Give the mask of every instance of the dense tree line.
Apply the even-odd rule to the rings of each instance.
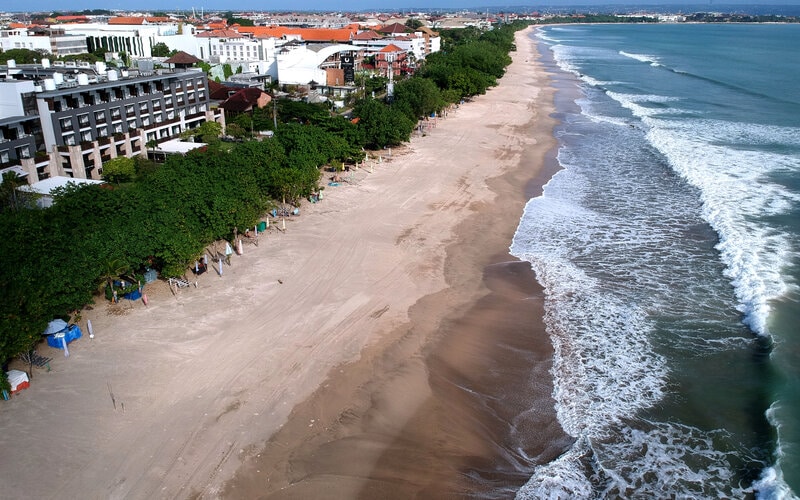
[[[573,15],[557,16],[549,18],[544,18],[537,21],[538,24],[561,24],[584,23],[655,23],[659,20],[651,16],[619,16],[612,14],[571,14]]]
[[[271,106],[231,118],[229,126],[245,137],[256,130],[276,129],[273,138],[260,141],[221,142],[219,126],[210,122],[187,134],[208,144],[207,149],[170,157],[160,166],[143,158],[111,160],[103,166],[108,185],[71,186],[56,194],[52,208],[34,209],[30,200],[13,189],[21,180],[8,175],[0,186],[0,250],[6,265],[0,267],[0,363],[32,348],[52,317],[64,317],[90,303],[98,289],[113,278],[154,268],[164,276],[181,276],[212,242],[231,238],[234,230],[253,226],[265,212],[282,200],[295,202],[319,190],[320,166],[363,161],[365,148],[378,148],[407,142],[418,120],[463,98],[485,92],[505,71],[517,26],[506,26],[488,33],[453,39],[442,54],[433,54],[417,76],[397,82],[393,101],[369,98],[356,102],[351,117],[335,115],[324,105],[282,100]]]

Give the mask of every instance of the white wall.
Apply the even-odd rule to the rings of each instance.
[[[21,94],[35,91],[33,81],[10,81],[8,82],[0,82],[0,119],[5,118],[25,115],[22,103]]]

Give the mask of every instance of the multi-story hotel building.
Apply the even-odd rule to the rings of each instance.
[[[0,83],[0,105],[9,101],[9,93],[15,93],[19,103],[14,114],[8,117],[8,105],[0,108],[0,167],[18,165],[27,174],[29,183],[58,175],[78,178],[99,179],[102,173],[102,163],[118,156],[131,156],[145,154],[148,142],[171,138],[208,120],[223,120],[221,113],[212,111],[209,106],[209,94],[206,75],[200,71],[162,71],[144,74],[113,70],[103,71],[54,71],[50,68],[38,68],[39,80],[13,80]],[[32,68],[26,68],[26,73],[32,73]]]

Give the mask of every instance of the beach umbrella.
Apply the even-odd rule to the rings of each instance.
[[[49,323],[47,327],[43,333],[43,335],[49,335],[57,333],[62,331],[66,329],[69,325],[63,320],[59,319],[55,319]]]

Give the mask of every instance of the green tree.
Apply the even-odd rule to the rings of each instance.
[[[374,99],[368,99],[357,104],[354,109],[354,115],[359,118],[359,126],[364,132],[365,141],[368,146],[379,148],[397,145],[408,140],[415,125],[414,121],[410,120],[403,112],[393,109]]]
[[[157,42],[159,43],[154,44],[151,49],[151,53],[153,57],[170,57],[170,49],[166,44],[162,42]]]
[[[4,172],[0,186],[0,212],[5,211],[15,211],[22,208],[34,206],[35,201],[38,196],[34,193],[30,191],[23,191],[19,189],[27,184],[26,180],[21,176],[12,171]]]
[[[427,116],[434,112],[441,110],[444,106],[444,100],[442,99],[440,90],[432,80],[417,77],[413,77],[400,82],[395,86],[394,97],[396,106],[405,104],[409,110],[409,118],[415,121],[422,117]]]
[[[132,158],[122,157],[117,157],[108,161],[103,164],[103,178],[108,182],[118,184],[133,180],[136,174],[136,169],[135,162]]]
[[[405,26],[411,29],[411,30],[415,30],[423,26],[425,26],[424,25],[421,20],[414,18],[410,18],[405,21]]]
[[[0,64],[7,64],[8,60],[13,60],[18,64],[32,64],[36,61],[41,61],[43,55],[37,51],[26,49],[10,49],[0,53]]]
[[[228,80],[234,73],[230,64],[229,63],[225,63],[224,65],[223,63],[223,74],[225,79]]]
[[[244,128],[240,125],[236,123],[231,123],[227,125],[226,130],[227,135],[241,140],[246,138],[250,136],[250,130]]]
[[[222,132],[222,125],[214,121],[206,121],[194,129],[192,131],[195,137],[200,139],[201,142],[209,144],[212,143],[217,142]]]

